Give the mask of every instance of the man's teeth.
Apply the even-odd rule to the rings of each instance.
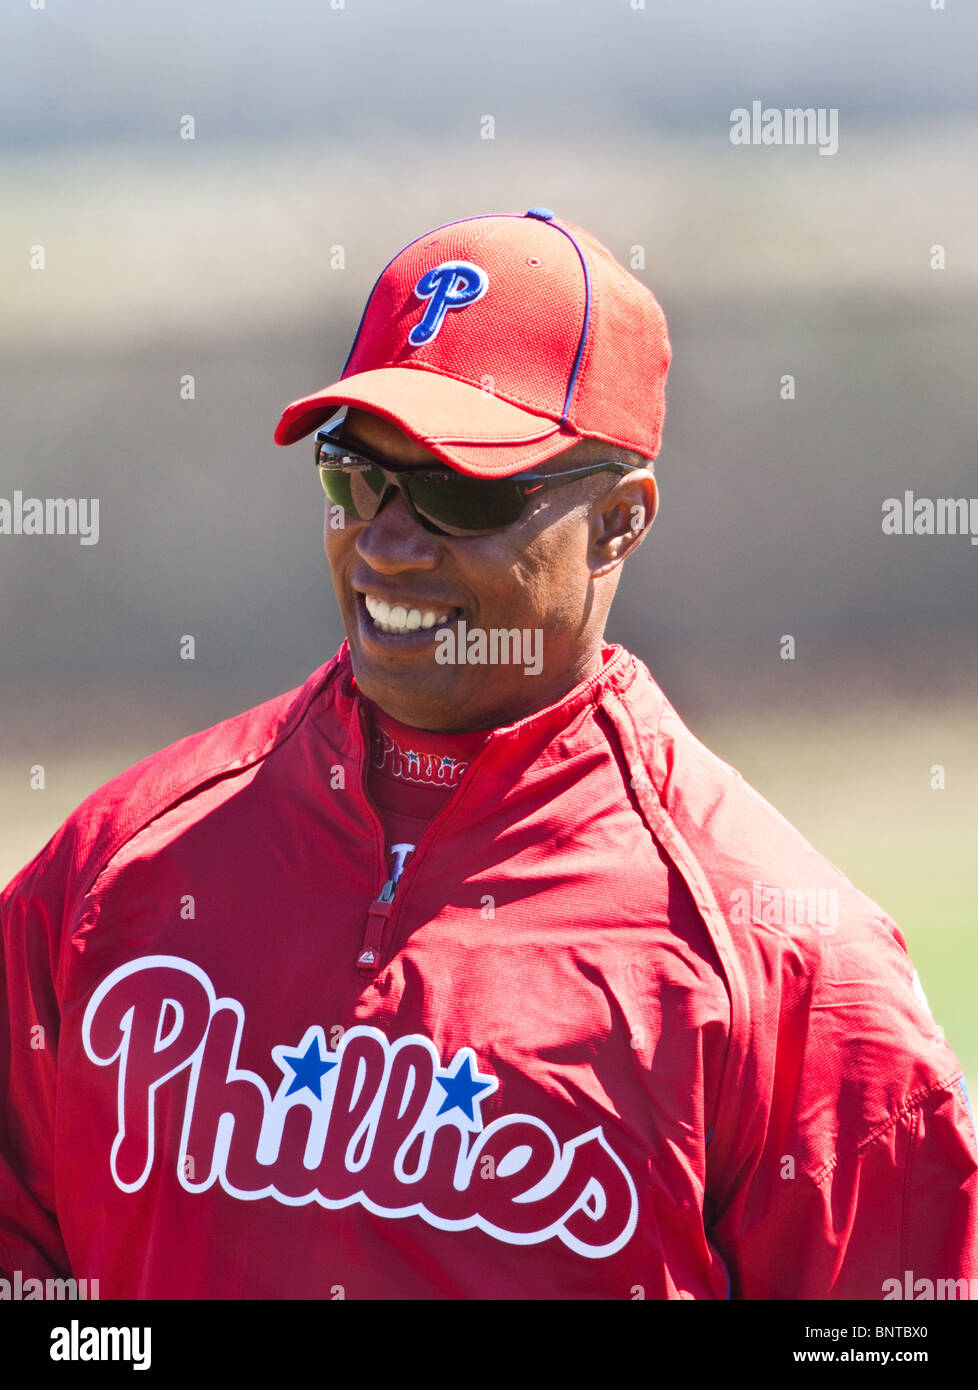
[[[448,622],[452,615],[453,609],[442,612],[432,610],[408,609],[401,605],[390,606],[387,602],[365,595],[365,606],[376,627],[387,633],[401,633],[430,628],[436,625]]]

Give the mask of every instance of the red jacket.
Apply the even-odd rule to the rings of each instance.
[[[978,1278],[978,1161],[959,1065],[931,1016],[897,927],[730,769],[691,737],[640,662],[621,648],[607,649],[604,670],[552,707],[493,733],[418,846],[389,903],[382,829],[363,789],[366,719],[345,647],[301,688],[155,754],[93,794],[4,893],[0,1057],[0,1274],[98,1279],[102,1298],[885,1298],[898,1282]],[[375,970],[357,968],[366,938],[380,943]],[[669,912],[652,901],[667,882]]]

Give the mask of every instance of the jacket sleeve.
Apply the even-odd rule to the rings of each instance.
[[[851,1152],[842,1155],[824,1174],[804,1175],[784,1164],[771,1185],[766,1217],[739,1239],[721,1241],[731,1269],[731,1297],[744,1299],[821,1300],[957,1299],[978,1296],[978,1155],[974,1127],[963,1077],[926,1093]]]
[[[726,1262],[732,1299],[882,1300],[896,1297],[895,1281],[927,1282],[973,1280],[978,1294],[978,1153],[959,1063],[933,1017],[898,925],[735,772],[695,740],[650,679],[630,702],[644,701],[641,727],[623,703],[615,707],[626,766],[649,768],[649,779],[633,779],[634,794],[652,833],[682,873],[713,940],[731,996],[731,1023],[714,1124],[708,1136],[704,1224],[709,1241]]]
[[[903,1299],[916,1288],[917,1293],[961,1297],[960,1279],[978,1294],[978,1247],[978,1160],[973,1122],[963,1077],[944,1087],[935,1089],[825,1179],[824,1204],[826,1219],[844,1213],[838,1269],[824,1271],[821,1290],[804,1291],[798,1296],[840,1299]]]
[[[55,1214],[54,1132],[59,1014],[51,966],[51,937],[49,915],[35,888],[38,876],[29,865],[0,897],[0,1152],[0,1276],[11,1281],[18,1270],[24,1278],[68,1277],[71,1272]]]

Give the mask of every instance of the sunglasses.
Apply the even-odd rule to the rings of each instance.
[[[530,498],[565,482],[605,471],[638,471],[639,466],[616,461],[602,462],[556,474],[524,472],[500,480],[465,476],[448,467],[393,466],[374,458],[362,448],[353,449],[338,438],[341,426],[320,429],[315,436],[315,459],[327,498],[355,520],[368,521],[376,517],[395,489],[400,492],[419,525],[434,534],[485,535],[507,528],[522,516]]]

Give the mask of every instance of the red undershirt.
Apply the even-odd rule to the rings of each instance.
[[[367,702],[372,722],[371,746],[368,761],[367,790],[384,827],[388,852],[388,869],[396,880],[411,851],[392,853],[392,846],[399,845],[416,846],[430,821],[442,810],[460,778],[488,737],[488,731],[457,733],[433,733],[406,726],[393,719],[372,702]]]

